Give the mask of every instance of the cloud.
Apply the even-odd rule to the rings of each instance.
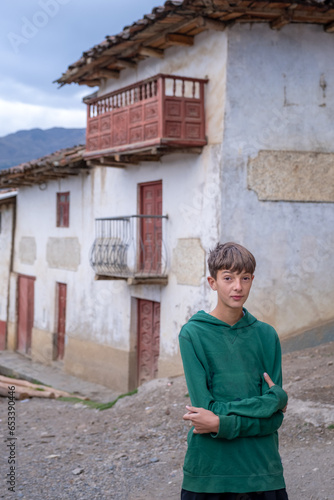
[[[151,11],[153,7],[163,3],[158,0],[124,0],[120,2],[116,0],[93,0],[53,0],[17,0],[7,3],[0,16],[0,50],[1,70],[0,95],[3,107],[0,111],[0,134],[3,135],[23,128],[36,127],[44,128],[57,125],[64,120],[71,125],[78,122],[76,117],[85,116],[85,107],[81,100],[83,96],[92,93],[95,89],[74,85],[67,85],[59,90],[52,82],[61,76],[68,66],[80,58],[82,52],[103,41],[105,35],[112,35],[121,31],[125,25],[129,25]],[[86,126],[83,121],[80,126]]]
[[[0,80],[0,97],[7,101],[18,101],[22,103],[38,105],[56,108],[56,107],[67,108],[85,109],[85,106],[82,102],[83,97],[92,93],[94,89],[76,85],[68,86],[59,89],[54,85],[51,90],[47,87],[38,87],[31,83],[24,83],[14,78],[7,78],[5,77]]]
[[[68,108],[56,108],[31,104],[15,101],[10,102],[0,99],[0,137],[19,130],[28,130],[34,128],[48,129],[53,127],[78,128],[84,128],[86,125],[86,113],[85,106],[82,106],[82,109]]]

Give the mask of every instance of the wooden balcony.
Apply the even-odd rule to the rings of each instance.
[[[140,161],[155,161],[165,154],[175,151],[183,151],[200,153],[203,146],[207,143],[205,133],[204,86],[207,80],[160,74],[156,76],[103,96],[87,100],[87,116],[86,149],[85,158],[94,160],[95,164],[123,166],[129,163],[136,163]]]

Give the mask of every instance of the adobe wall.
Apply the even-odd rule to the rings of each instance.
[[[334,150],[332,120],[334,109],[334,69],[331,62],[334,48],[334,38],[320,27],[309,25],[287,25],[279,31],[272,30],[265,24],[237,25],[229,29],[226,111],[222,169],[221,240],[234,240],[246,245],[254,253],[258,263],[251,297],[246,305],[257,317],[272,324],[284,339],[294,333],[310,329],[334,319],[333,253],[334,237],[334,201],[333,180]]]
[[[5,349],[8,341],[8,320],[7,316],[8,312],[8,294],[10,274],[11,257],[12,247],[12,236],[14,221],[14,207],[13,203],[4,203],[3,200],[0,206],[0,253],[1,257],[0,262],[0,350]]]

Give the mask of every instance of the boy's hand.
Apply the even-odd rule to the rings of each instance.
[[[269,387],[270,388],[274,386],[275,385],[273,381],[271,379],[267,373],[264,373],[264,378]],[[283,413],[285,413],[287,409],[288,403],[282,410]]]
[[[188,411],[183,417],[184,420],[190,420],[194,428],[193,433],[197,434],[212,433],[218,433],[219,427],[219,417],[212,412],[203,408],[199,408],[191,406],[185,406]]]
[[[264,378],[269,387],[270,388],[274,386],[275,385],[274,383],[266,372],[264,374]]]

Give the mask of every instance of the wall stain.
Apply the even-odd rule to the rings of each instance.
[[[326,93],[327,83],[325,77],[325,73],[321,74],[319,82],[319,85],[322,90],[322,97],[325,101],[326,97]],[[319,107],[326,107],[326,103],[324,102],[320,104],[319,103]]]

